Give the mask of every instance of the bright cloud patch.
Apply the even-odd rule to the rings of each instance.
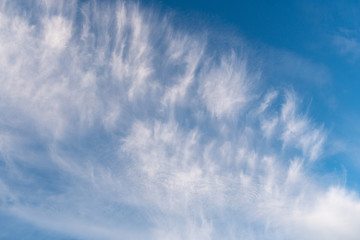
[[[0,14],[0,208],[2,213],[32,224],[34,228],[43,229],[74,239],[355,239],[360,235],[356,222],[360,221],[360,202],[357,195],[337,186],[325,186],[317,181],[310,169],[313,163],[321,160],[327,134],[325,127],[312,121],[308,115],[299,111],[301,103],[295,91],[278,86],[268,86],[261,76],[262,68],[254,66],[249,67],[251,55],[243,49],[218,50],[215,54],[204,34],[195,35],[175,29],[168,17],[156,17],[152,10],[133,4],[122,2],[107,4],[99,2],[50,4],[50,2],[34,3],[33,10],[23,8],[15,2],[4,2]]]
[[[49,19],[45,19],[44,22],[44,41],[46,45],[52,48],[60,50],[64,49],[69,40],[71,36],[71,24],[64,18],[60,16],[56,16]]]
[[[220,64],[215,64],[206,69],[204,75],[202,75],[200,91],[207,107],[211,114],[220,117],[224,115],[227,116],[235,114],[251,100],[251,88],[255,83],[257,79],[249,74],[246,61],[232,54],[228,57],[221,58]]]

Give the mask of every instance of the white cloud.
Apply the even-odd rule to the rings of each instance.
[[[184,133],[177,124],[172,122],[166,123],[155,122],[154,124],[147,124],[139,122],[134,124],[130,133],[124,140],[124,144],[121,149],[129,155],[134,162],[133,168],[130,172],[134,176],[139,188],[144,188],[145,197],[162,209],[179,213],[191,206],[194,202],[205,198],[209,200],[216,194],[212,201],[216,201],[221,197],[223,185],[220,179],[213,175],[213,170],[207,168],[212,166],[211,164],[207,167],[202,161],[199,151],[202,147],[198,144],[199,138],[196,130]]]
[[[68,42],[71,37],[72,32],[71,23],[67,20],[64,18],[60,16],[54,16],[56,17],[52,17],[49,19],[44,19],[44,43],[48,46],[57,50],[63,50],[66,46]]]
[[[317,159],[321,155],[322,151],[322,146],[325,140],[326,135],[322,128],[313,126],[313,124],[309,122],[309,119],[304,116],[297,114],[296,97],[293,93],[287,91],[286,96],[286,101],[283,105],[281,111],[281,120],[283,124],[282,136],[281,137],[283,141],[284,145],[292,144],[303,151],[303,154],[311,160]]]
[[[177,82],[166,91],[163,101],[164,105],[169,104],[172,106],[177,102],[184,101],[187,93],[188,89],[194,81],[196,71],[199,67],[199,62],[203,56],[204,48],[203,44],[199,43],[199,41],[191,38],[187,36],[181,40],[179,36],[175,36],[174,37],[172,33],[169,38],[170,45],[168,50],[169,54],[169,59],[177,65],[185,65],[183,72],[176,77]]]
[[[130,86],[127,93],[129,99],[132,100],[139,95],[143,95],[149,86],[149,78],[148,78],[152,71],[152,59],[153,55],[150,43],[150,30],[148,21],[141,12],[136,5],[126,6],[128,5],[121,4],[116,11],[116,20],[117,26],[115,42],[115,48],[112,54],[111,65],[113,73],[119,81],[125,82],[125,84]]]
[[[276,98],[278,95],[278,91],[274,90],[273,90],[269,92],[265,95],[264,100],[261,104],[259,108],[259,113],[261,113],[265,111],[269,106]]]
[[[268,138],[273,134],[274,130],[276,127],[279,121],[280,120],[276,117],[272,117],[274,118],[268,120],[266,119],[262,120],[261,127],[264,132],[264,136]]]
[[[321,238],[326,239],[357,239],[360,233],[357,223],[360,221],[360,205],[358,196],[356,194],[347,192],[343,189],[336,187],[332,187],[322,195],[318,195],[313,205],[308,209],[304,211],[293,211],[294,224],[298,226],[297,233],[300,236],[295,239],[317,239]]]
[[[207,108],[213,116],[219,117],[235,115],[241,109],[254,97],[251,94],[253,86],[255,85],[259,75],[255,73],[253,77],[248,71],[246,59],[242,59],[235,56],[233,52],[230,56],[222,58],[219,64],[213,63],[207,68],[203,70],[201,77],[200,89],[199,90],[202,97]]]
[[[273,87],[262,97],[260,70],[250,65],[246,51],[218,52],[216,57],[208,52],[208,43],[203,35],[190,35],[176,29],[168,18],[156,19],[150,10],[131,3],[80,3],[74,8],[75,3],[45,1],[36,5],[42,11],[34,12],[32,21],[18,11],[7,11],[6,5],[0,12],[0,116],[0,139],[1,165],[0,190],[1,210],[43,228],[80,239],[162,239],[303,239],[315,239],[316,235],[331,238],[355,238],[358,234],[355,224],[359,217],[359,198],[342,187],[325,189],[312,178],[307,167],[321,156],[327,130],[299,110],[300,101],[294,92]],[[74,18],[74,9],[78,9],[78,21]],[[21,8],[14,3],[10,3],[13,9]]]

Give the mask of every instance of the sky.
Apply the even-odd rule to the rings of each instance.
[[[360,111],[358,105],[360,101],[360,7],[357,1],[221,1],[202,0],[164,1],[29,0],[0,0],[0,239],[47,239],[62,240],[103,239],[206,240],[215,239],[274,240],[357,239],[360,234],[360,149]]]

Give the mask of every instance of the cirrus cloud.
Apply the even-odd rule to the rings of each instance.
[[[155,10],[131,3],[71,2],[37,2],[28,10],[17,1],[3,3],[0,14],[0,115],[0,137],[1,165],[0,190],[1,210],[18,218],[61,235],[81,239],[165,239],[314,239],[320,236],[329,239],[355,239],[360,234],[354,223],[360,216],[358,196],[341,187],[322,185],[310,170],[313,162],[320,161],[327,134],[326,128],[299,110],[300,101],[295,91],[279,86],[267,86],[263,79],[261,66],[249,68],[250,51],[234,49],[227,51],[219,50],[215,57],[205,34],[195,35],[176,29],[169,18],[155,14]]]

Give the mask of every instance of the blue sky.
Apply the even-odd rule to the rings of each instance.
[[[359,4],[354,1],[291,1],[148,1],[4,1],[0,6],[0,239],[250,239],[355,239],[359,236],[360,206],[359,119],[359,63],[360,57]]]

